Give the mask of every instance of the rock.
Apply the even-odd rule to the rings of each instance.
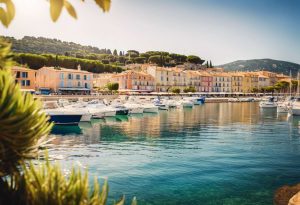
[[[300,205],[300,193],[298,193],[300,190],[300,184],[296,184],[298,185],[290,186],[284,186],[277,189],[274,195],[274,205]],[[293,200],[295,200],[295,204],[292,200],[292,196],[294,198]],[[291,203],[289,203],[289,202],[291,198]],[[295,195],[295,199],[294,197]],[[299,201],[296,201],[297,200]]]
[[[299,192],[293,196],[289,201],[289,204],[287,205],[300,205],[300,192]]]

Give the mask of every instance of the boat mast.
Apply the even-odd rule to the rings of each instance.
[[[291,100],[292,92],[292,78],[291,69],[290,71],[290,83],[289,86],[290,84],[289,88],[290,98]]]
[[[297,92],[296,96],[299,97],[299,94],[300,89],[299,85],[300,87],[299,82],[299,71],[297,74]]]

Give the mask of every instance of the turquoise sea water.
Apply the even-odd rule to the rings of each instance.
[[[158,114],[147,114],[93,121],[91,124],[82,124],[78,127],[73,126],[69,127],[56,126],[53,130],[51,137],[56,137],[50,150],[50,155],[60,159],[67,173],[72,164],[88,168],[91,177],[96,175],[99,179],[108,178],[110,191],[110,199],[117,199],[125,193],[127,200],[136,195],[139,204],[189,204],[218,205],[222,204],[251,205],[255,204],[263,205],[272,204],[274,191],[282,185],[300,183],[300,129],[298,125],[299,118],[288,118],[286,114],[277,115],[276,110],[260,110],[257,103],[210,103],[190,109],[180,110],[162,111]]]

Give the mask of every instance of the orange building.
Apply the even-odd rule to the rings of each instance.
[[[13,68],[12,66],[12,71],[15,77],[15,82],[20,84],[22,90],[25,91],[35,91],[36,87],[36,71],[28,68],[16,66],[14,66]]]
[[[143,72],[140,72],[129,70],[122,73],[114,75],[112,78],[112,82],[115,82],[119,84],[119,90],[130,90],[149,91],[154,91],[155,89],[155,81],[154,77],[148,74]]]
[[[43,67],[37,71],[37,86],[41,92],[54,92],[64,94],[86,94],[90,93],[93,87],[93,74],[87,71],[81,70],[79,65],[77,70],[73,69],[69,69],[57,67]]]

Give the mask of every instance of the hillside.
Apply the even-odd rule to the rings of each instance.
[[[270,71],[278,73],[282,73],[288,75],[289,75],[290,69],[291,71],[293,76],[296,76],[298,71],[300,70],[300,65],[298,64],[289,62],[270,59],[253,59],[251,60],[240,60],[229,63],[223,65],[219,65],[219,67],[223,67],[226,71],[250,71],[263,70]]]
[[[83,53],[87,54],[89,53],[104,54],[108,51],[105,49],[100,49],[96,47],[89,46],[85,46],[71,42],[67,42],[56,39],[53,39],[41,37],[35,37],[25,36],[21,39],[16,39],[12,37],[3,37],[8,40],[12,43],[12,50],[13,52],[22,53],[32,53],[36,54],[47,53],[64,55],[67,53]]]
[[[84,59],[93,60],[99,61],[104,64],[110,64],[118,66],[123,66],[127,64],[135,63],[142,64],[147,62],[157,64],[161,66],[173,66],[182,64],[188,62],[196,64],[202,64],[206,61],[197,56],[191,55],[188,56],[181,54],[171,53],[163,51],[148,51],[144,53],[134,50],[128,50],[127,52],[121,51],[118,52],[116,49],[101,49],[96,47],[90,46],[86,46],[71,42],[67,42],[56,39],[53,39],[41,37],[34,37],[26,36],[21,39],[16,39],[12,37],[2,36],[7,40],[12,43],[12,51],[15,53],[38,54],[40,55],[47,54],[51,54],[72,57]]]

